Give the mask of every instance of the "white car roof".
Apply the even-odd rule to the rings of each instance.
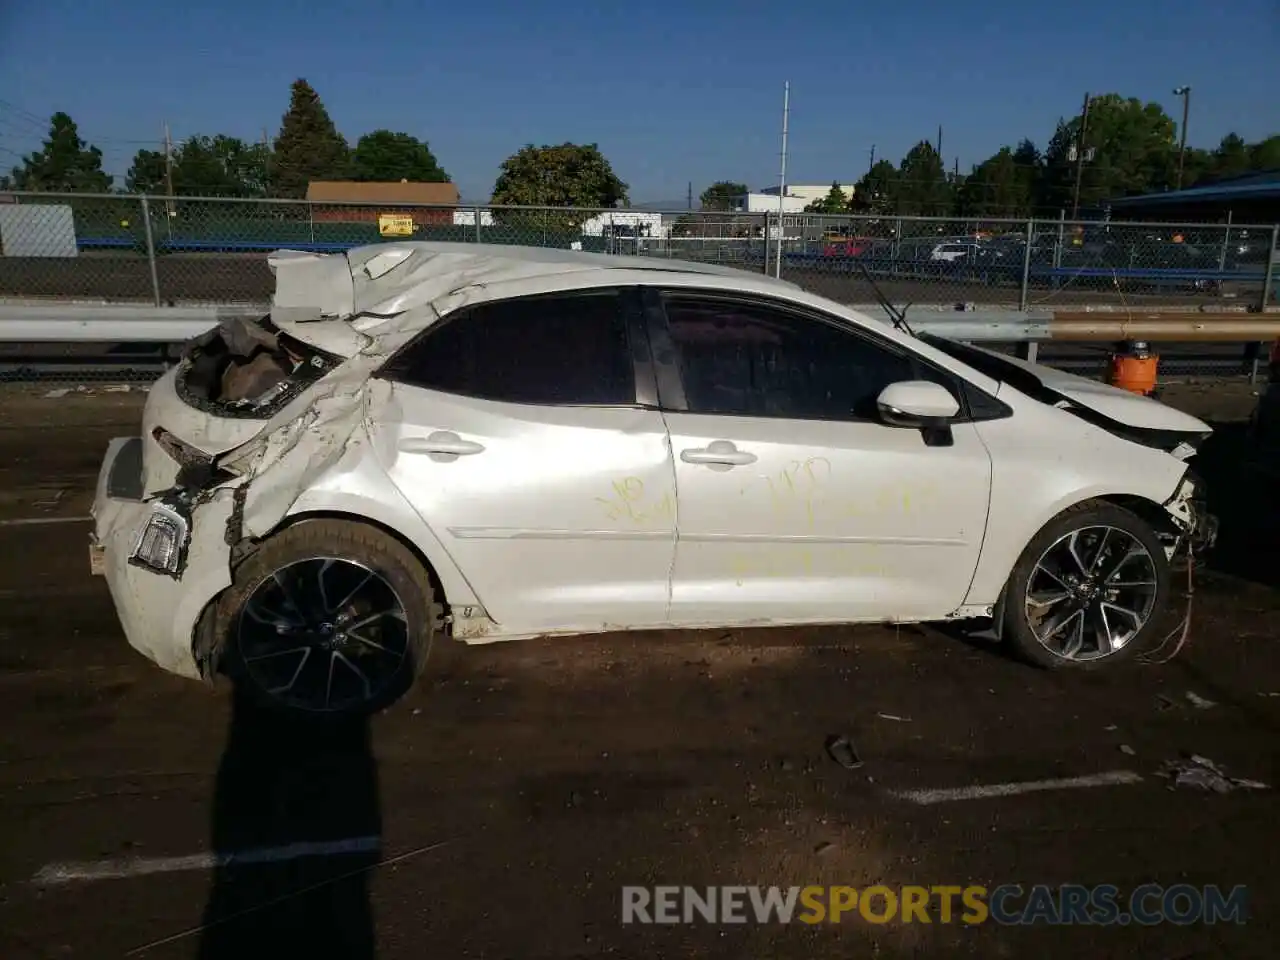
[[[730,266],[654,256],[602,254],[557,248],[493,244],[418,241],[409,243],[375,244],[350,249],[345,256],[358,286],[365,285],[357,308],[372,310],[374,300],[398,299],[421,285],[437,291],[441,286],[451,291],[478,284],[489,285],[583,273],[613,271],[693,274],[702,277],[726,277],[734,280],[767,279],[773,284],[795,289],[796,285]]]
[[[948,368],[965,367],[965,376],[987,392],[996,392],[999,383],[933,347],[893,328],[883,317],[866,314],[757,271],[650,256],[607,255],[560,249],[508,245],[435,242],[398,242],[356,247],[343,254],[319,254],[282,250],[268,258],[277,280],[271,315],[275,324],[296,338],[337,356],[386,356],[446,314],[472,303],[536,294],[603,287],[655,284],[766,296],[817,309],[857,327],[868,329]]]
[[[800,294],[800,288],[792,283],[728,266],[652,256],[598,254],[564,249],[495,244],[411,241],[367,245],[331,255],[281,249],[267,259],[277,278],[272,307],[272,321],[303,339],[336,353],[351,355],[368,335],[428,326],[436,317],[467,303],[502,296],[515,296],[575,288],[652,283],[661,274],[663,282],[679,285],[702,284],[733,290]],[[428,305],[434,310],[417,312]]]

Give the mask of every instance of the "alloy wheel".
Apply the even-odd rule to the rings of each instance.
[[[259,582],[240,611],[236,627],[241,659],[252,682],[274,699],[289,707],[322,713],[339,713],[374,701],[394,679],[409,653],[408,623],[403,602],[385,578],[364,565],[342,558],[320,557],[296,561],[279,568]]]
[[[1044,551],[1034,567],[1028,581],[1024,602],[1026,619],[1037,641],[1050,653],[1065,660],[1082,661],[1099,659],[1112,655],[1130,643],[1138,635],[1154,613],[1158,591],[1156,562],[1145,545],[1133,534],[1119,527],[1099,525],[1080,528],[1059,538]]]

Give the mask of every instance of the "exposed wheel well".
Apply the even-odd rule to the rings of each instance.
[[[415,556],[438,594],[437,599],[445,608],[446,615],[448,600],[443,594],[443,589],[437,572],[426,556],[417,545],[390,526],[365,516],[337,511],[311,511],[288,516],[272,531],[271,535],[305,520],[328,519],[359,523],[376,528],[396,540]]]
[[[1140,496],[1128,495],[1108,495],[1093,498],[1130,511],[1144,520],[1159,534],[1181,535],[1169,513],[1159,504]]]
[[[1089,502],[1104,502],[1127,510],[1144,520],[1159,534],[1178,536],[1180,532],[1167,512],[1160,504],[1140,496],[1117,494],[1093,497],[1079,502],[1054,515],[1046,524],[1051,522],[1068,509],[1076,509]],[[1016,559],[1009,571],[993,606],[992,620],[998,638],[1002,631],[1002,621],[1007,599],[1009,580],[1017,563]]]

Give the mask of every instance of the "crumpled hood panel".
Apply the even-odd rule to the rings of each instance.
[[[1202,420],[1147,397],[1093,380],[1013,357],[972,344],[971,348],[996,358],[1035,377],[1043,386],[1073,402],[1096,411],[1113,420],[1135,428],[1174,432],[1211,433],[1211,427]]]

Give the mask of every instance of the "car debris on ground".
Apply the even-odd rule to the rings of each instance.
[[[1193,754],[1189,756],[1166,762],[1162,770],[1158,775],[1171,780],[1170,790],[1179,787],[1188,787],[1204,791],[1225,794],[1239,789],[1262,790],[1270,789],[1269,785],[1257,781],[1227,776],[1221,767],[1208,758]]]
[[[846,736],[833,735],[826,741],[826,749],[832,759],[846,769],[853,770],[860,768],[863,762],[850,740]]]

